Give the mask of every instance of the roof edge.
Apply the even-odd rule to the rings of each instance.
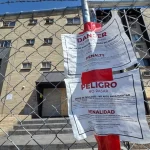
[[[52,9],[40,10],[36,10],[28,11],[22,12],[24,11],[13,13],[8,13],[8,12],[4,14],[0,14],[0,18],[3,19],[8,18],[6,19],[17,18],[29,18],[33,17],[31,18],[37,17],[52,16],[56,15],[60,15],[64,14],[63,15],[75,13],[79,13],[81,9],[81,6],[77,6],[75,7],[67,7],[58,9],[56,8]]]

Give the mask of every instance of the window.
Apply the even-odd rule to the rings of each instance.
[[[22,69],[31,69],[32,63],[30,62],[23,62],[22,65]]]
[[[0,43],[0,47],[3,48],[7,48],[11,47],[11,40],[1,40]]]
[[[3,27],[14,27],[16,22],[14,21],[3,21]]]
[[[50,69],[51,67],[51,62],[42,62],[42,69]]]
[[[35,39],[27,39],[26,42],[27,45],[34,45],[35,41]]]
[[[30,19],[29,21],[29,25],[36,25],[37,23],[37,19]]]
[[[51,39],[53,38],[44,38],[44,44],[48,45],[46,44],[51,45],[53,40]]]
[[[48,18],[45,19],[45,24],[53,24],[54,23],[54,19]]]
[[[138,18],[134,15],[128,15],[127,17],[129,22],[133,22],[137,20],[135,19]]]
[[[142,36],[137,34],[133,34],[132,37],[133,41],[136,42],[142,42],[143,41]]]
[[[80,18],[79,17],[77,18],[67,18],[67,24],[70,25],[79,25],[80,23]]]
[[[143,71],[143,76],[150,76],[150,71],[145,71],[144,73]]]
[[[141,66],[150,66],[150,59],[137,59]]]

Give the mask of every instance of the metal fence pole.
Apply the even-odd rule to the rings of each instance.
[[[118,135],[113,135],[103,136],[99,136],[95,135],[95,138],[98,144],[98,150],[120,150],[120,139]],[[81,0],[82,10],[83,19],[84,25],[88,22],[90,22],[90,17],[88,5],[87,0]],[[86,31],[85,29],[85,25],[84,27],[84,31]]]
[[[81,0],[82,11],[83,19],[84,24],[88,22],[90,22],[90,17],[89,8],[87,2],[87,0]]]

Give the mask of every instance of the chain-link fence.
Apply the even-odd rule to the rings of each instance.
[[[58,9],[42,11],[34,11],[0,15],[0,86],[1,95],[0,110],[0,150],[17,150],[15,149],[24,150],[56,150],[67,149],[74,150],[76,149],[81,150],[97,149],[97,145],[94,137],[89,137],[85,140],[77,141],[73,136],[71,127],[68,116],[66,92],[64,81],[64,74],[63,53],[61,41],[61,34],[68,33],[73,34],[81,32],[83,28],[82,16],[80,7],[76,7],[70,8],[66,7],[65,9]],[[99,7],[95,8],[96,20],[104,25],[110,20],[112,11],[117,10],[124,26],[125,31],[131,40],[139,63],[134,66],[136,68],[140,68],[141,74],[141,80],[143,84],[143,92],[145,100],[145,104],[147,119],[149,123],[149,111],[150,89],[149,80],[150,82],[150,55],[149,51],[150,45],[150,8],[148,5],[141,8],[134,7],[135,2],[129,7],[124,8],[115,6],[107,9]],[[150,149],[150,145],[139,145],[132,143],[122,142],[122,149],[141,150]]]

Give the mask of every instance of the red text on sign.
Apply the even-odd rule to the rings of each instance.
[[[82,42],[87,39],[91,37],[92,38],[97,37],[98,38],[102,38],[108,35],[107,34],[106,32],[102,32],[104,33],[96,34],[88,34],[84,36],[81,38],[77,38],[78,43]]]
[[[81,84],[81,88],[82,90],[85,89],[98,88],[115,88],[117,86],[117,82],[93,82],[89,84]]]

